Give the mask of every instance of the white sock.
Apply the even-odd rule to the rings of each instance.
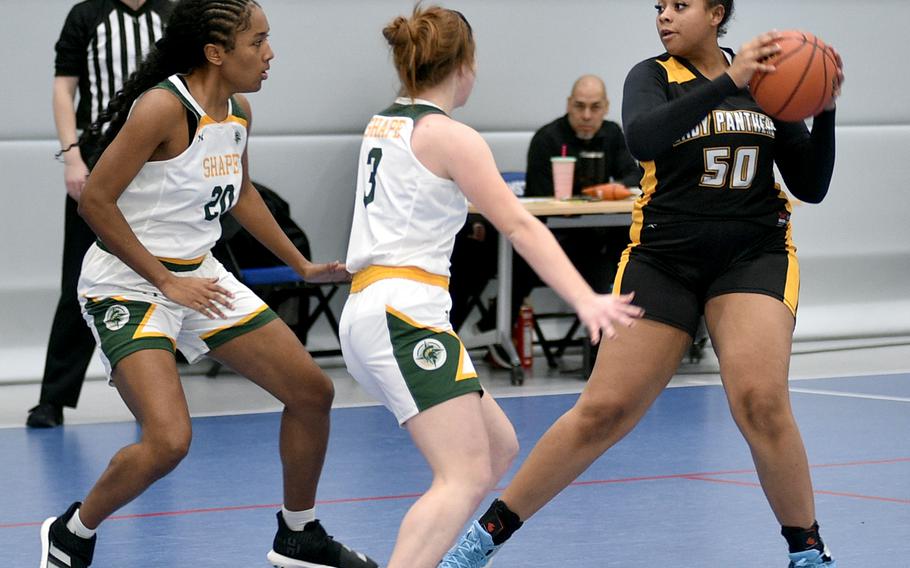
[[[315,507],[304,511],[291,511],[282,505],[282,515],[287,526],[294,531],[302,531],[306,524],[316,519],[315,512]]]
[[[66,526],[69,531],[79,537],[85,539],[91,539],[96,533],[96,529],[88,529],[81,520],[79,513],[79,509],[77,509],[69,521],[68,521]]]

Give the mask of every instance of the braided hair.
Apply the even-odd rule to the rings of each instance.
[[[80,137],[79,144],[82,145],[92,140],[99,140],[96,153],[91,159],[92,164],[121,130],[135,101],[143,93],[175,73],[186,74],[205,65],[207,61],[203,47],[208,44],[219,44],[229,51],[234,50],[236,33],[249,28],[252,6],[258,6],[257,0],[179,0],[168,19],[163,37],[158,41],[139,67],[128,79],[112,99],[107,107]]]

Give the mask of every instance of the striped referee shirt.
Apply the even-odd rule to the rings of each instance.
[[[83,0],[71,9],[55,47],[56,53],[55,76],[70,76],[79,78],[79,100],[76,113],[77,127],[81,130],[86,129],[106,107],[125,81],[138,67],[157,39],[161,37],[165,21],[172,7],[171,0],[147,0],[138,10],[134,10],[119,0]]]

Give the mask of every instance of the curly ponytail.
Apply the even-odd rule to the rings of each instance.
[[[423,9],[418,3],[410,18],[397,17],[383,29],[383,35],[392,49],[395,66],[402,84],[402,91],[413,99],[420,91],[438,85],[463,64],[473,64],[475,47],[471,26],[460,12],[433,6]]]
[[[99,140],[95,155],[87,158],[92,164],[117,135],[124,124],[134,103],[141,94],[175,73],[185,74],[205,65],[207,61],[204,50],[206,44],[220,44],[229,51],[234,48],[235,34],[249,27],[252,6],[258,6],[257,0],[181,0],[175,6],[168,20],[163,37],[158,41],[139,67],[127,80],[95,122],[81,134],[79,142],[80,146],[94,140]]]

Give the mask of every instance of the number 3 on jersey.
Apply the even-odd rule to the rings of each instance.
[[[370,188],[368,192],[365,192],[363,200],[365,206],[369,205],[375,198],[376,181],[376,177],[379,165],[382,158],[382,149],[377,147],[376,147],[371,149],[368,155],[367,165],[372,167],[369,179]]]

